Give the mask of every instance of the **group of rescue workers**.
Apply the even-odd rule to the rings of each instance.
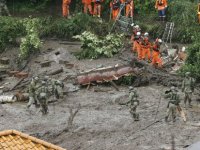
[[[165,93],[164,98],[168,98],[169,100],[167,106],[167,113],[165,117],[165,119],[166,123],[170,118],[174,123],[176,120],[176,115],[178,111],[179,113],[183,110],[182,109],[180,105],[180,97],[178,93],[178,89],[176,87],[172,86],[170,89],[170,90],[165,91]],[[192,107],[191,103],[192,99],[192,95],[194,91],[195,81],[191,76],[190,78],[190,72],[186,72],[185,75],[185,77],[182,83],[181,91],[184,93],[184,107],[187,108],[187,102],[189,107]],[[136,111],[137,108],[139,104],[138,95],[136,89],[132,87],[129,87],[129,98],[128,102],[124,103],[125,105],[129,106],[131,115],[135,121],[139,121],[139,115]]]
[[[125,16],[128,17],[133,17],[134,13],[134,0],[111,0],[110,5],[110,11],[112,14],[112,19],[115,20],[116,20],[121,10],[121,9],[125,8]],[[102,4],[104,0],[82,0],[83,6],[83,12],[87,14],[89,13],[91,15],[96,16],[100,18],[101,17],[102,5]],[[167,1],[168,0],[156,0],[155,5],[155,9],[159,10],[158,11],[159,18],[164,21],[166,17]],[[69,15],[69,11],[71,0],[63,0],[62,8],[63,12],[63,17],[66,17],[66,19]]]
[[[141,34],[141,30],[139,26],[138,25],[134,25],[136,26],[133,26],[133,35],[131,37],[131,41],[133,44],[132,48],[133,52],[137,53],[137,56],[139,60],[145,60],[147,57],[148,61],[148,62],[152,62],[152,65],[160,67],[162,67],[162,60],[160,54],[160,49],[162,44],[162,40],[157,38],[153,44],[149,41],[149,35],[146,31],[144,34]]]
[[[34,104],[36,108],[40,107],[41,109],[39,110],[43,113],[41,114],[47,114],[48,112],[48,101],[49,97],[53,95],[55,99],[59,99],[62,94],[62,89],[64,88],[64,84],[61,81],[49,78],[49,76],[45,76],[43,80],[42,81],[38,78],[40,77],[33,77],[31,82],[29,86],[29,101],[27,105],[28,110],[33,104]]]

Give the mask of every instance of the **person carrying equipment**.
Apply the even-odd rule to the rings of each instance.
[[[168,92],[167,90],[165,93],[165,98],[169,98],[170,99],[167,106],[168,110],[167,109],[167,114],[165,118],[165,121],[169,121],[168,120],[171,115],[173,122],[175,122],[176,116],[176,111],[179,109],[181,109],[179,105],[180,101],[179,96],[175,87],[173,85]]]
[[[48,95],[47,97],[48,90],[46,86],[46,82],[44,81],[42,81],[42,84],[40,88],[39,88],[37,93],[38,93],[37,97],[39,101],[41,107],[41,111],[43,115],[46,115],[48,112],[48,99],[47,101]]]

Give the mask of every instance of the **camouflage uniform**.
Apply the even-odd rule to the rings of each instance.
[[[191,107],[192,94],[194,90],[194,83],[195,83],[194,79],[190,77],[190,73],[188,72],[186,72],[185,77],[185,78],[182,83],[182,92],[184,92],[184,103],[186,108],[186,104],[188,100],[188,102],[190,107]]]
[[[166,121],[168,121],[168,119],[171,115],[173,122],[175,122],[176,116],[176,112],[179,106],[180,100],[179,101],[179,96],[175,88],[176,87],[171,87],[171,90],[166,93],[165,98],[170,98],[170,99],[167,106],[168,110],[167,109],[167,114],[165,118]]]
[[[39,78],[38,77],[34,77],[36,78],[33,78],[29,86],[29,101],[27,105],[27,108],[31,108],[29,107],[34,103],[37,108],[39,105],[39,103],[37,97],[37,90],[39,87],[39,80],[38,82]]]
[[[139,105],[138,95],[135,89],[134,91],[131,87],[130,89],[129,100],[126,104],[129,106],[130,110],[130,112],[135,121],[139,121],[139,115],[140,114],[136,113],[137,106]]]
[[[50,76],[45,76],[44,78],[46,88],[47,86],[48,91],[48,95],[53,95],[53,84],[50,78],[48,77]]]
[[[56,99],[59,99],[62,94],[62,89],[64,88],[64,84],[61,82],[57,80],[53,80],[52,83],[53,90],[51,91],[53,91],[53,95],[54,95]]]
[[[0,0],[0,15],[1,17],[4,13],[5,11],[6,15],[10,16],[10,13],[8,9],[6,4],[6,0]]]
[[[41,108],[42,114],[44,115],[48,113],[48,99],[47,101],[48,95],[48,90],[45,84],[47,83],[44,81],[42,81],[42,85],[41,86],[38,90],[37,93],[37,97],[39,101]]]

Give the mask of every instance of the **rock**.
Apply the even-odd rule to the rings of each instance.
[[[68,92],[74,92],[79,90],[80,88],[79,87],[74,85],[70,83],[68,84],[65,85],[65,86],[68,90]]]

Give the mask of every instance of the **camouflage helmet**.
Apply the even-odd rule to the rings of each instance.
[[[131,86],[129,86],[129,91],[132,91],[134,88]]]
[[[174,91],[176,89],[175,86],[171,86],[170,89],[170,90]]]

